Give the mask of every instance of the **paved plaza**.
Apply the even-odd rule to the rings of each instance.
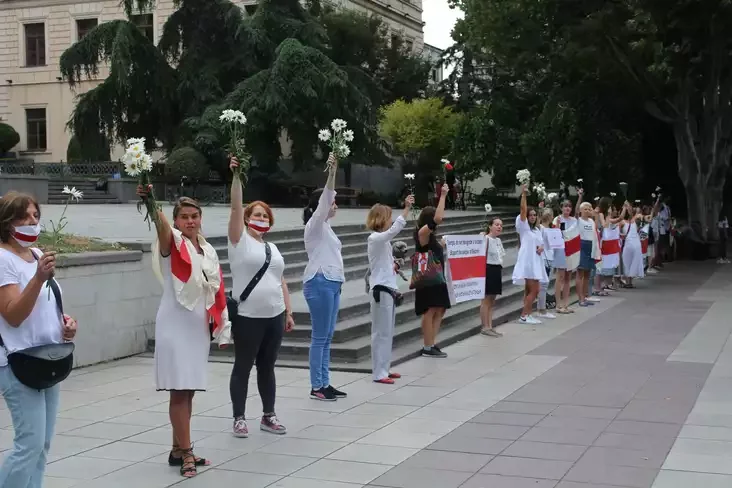
[[[393,386],[375,384],[364,374],[334,373],[332,383],[348,392],[349,397],[330,404],[309,399],[308,371],[278,368],[278,414],[290,431],[282,438],[258,431],[255,417],[262,405],[254,394],[248,403],[252,434],[248,439],[232,438],[228,387],[231,364],[209,363],[210,390],[195,397],[193,431],[197,454],[210,458],[214,464],[189,481],[165,464],[171,440],[165,393],[154,392],[151,359],[137,357],[78,370],[63,384],[62,405],[47,473],[46,488],[138,488],[243,486],[249,488],[360,488],[365,486],[403,488],[649,488],[728,487],[732,485],[732,346],[728,340],[732,329],[732,269],[697,263],[678,263],[660,275],[640,283],[637,290],[620,292],[596,306],[542,326],[502,325],[505,337],[499,340],[477,336],[447,348],[448,360],[417,359],[395,368],[405,376]],[[3,404],[0,414],[0,449],[12,446],[12,425]]]
[[[65,232],[113,241],[144,242],[152,241],[154,235],[138,212],[135,204],[105,205],[87,204],[69,205],[66,214],[68,224]],[[203,232],[209,236],[226,236],[230,210],[226,205],[212,205],[203,208]],[[303,208],[274,208],[275,220],[274,230],[284,230],[303,227],[302,220]],[[353,224],[365,224],[368,208],[345,208],[339,209],[336,216],[331,222],[333,226]],[[47,230],[51,228],[51,221],[58,222],[63,211],[64,205],[43,205],[41,222]],[[482,215],[481,212],[448,211],[446,213],[446,220],[452,215]],[[163,208],[168,218],[172,219],[172,206],[166,203]]]

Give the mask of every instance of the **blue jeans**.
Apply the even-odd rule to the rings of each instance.
[[[0,390],[10,411],[15,435],[13,449],[6,457],[0,469],[0,488],[41,488],[51,439],[54,431],[59,404],[60,385],[41,391],[32,389],[20,383],[12,372],[9,366],[0,367]]]
[[[311,319],[311,344],[309,354],[309,361],[311,385],[313,389],[319,389],[330,385],[329,368],[331,343],[335,329],[339,308],[342,282],[327,280],[321,272],[304,284],[303,293],[309,308]]]

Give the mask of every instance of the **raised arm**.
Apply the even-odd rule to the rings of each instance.
[[[244,219],[243,196],[243,184],[238,178],[234,177],[232,181],[231,190],[231,210],[228,228],[228,238],[234,247],[238,244],[244,231]],[[233,170],[238,167],[239,163],[237,159],[232,157],[230,161],[230,169]]]
[[[172,228],[163,211],[158,209],[154,222],[159,244],[160,254],[164,257],[169,256],[171,252],[172,238]],[[142,186],[138,186],[137,193],[142,199],[147,199],[152,188],[152,185],[148,185],[148,188],[143,188]]]
[[[438,225],[443,221],[444,215],[447,192],[449,191],[449,186],[445,184],[441,187],[440,199],[432,222],[430,222],[422,226],[418,231],[419,244],[423,246],[429,242],[430,234],[432,234]]]
[[[441,192],[439,201],[436,210],[434,219],[436,224],[441,224],[444,218],[445,207],[447,195],[449,191],[449,186],[445,183],[441,188]]]
[[[584,191],[581,187],[579,190],[578,188],[578,197],[577,202],[575,208],[575,217],[579,218],[581,215],[580,211],[580,207],[583,201],[583,195]]]
[[[414,202],[414,197],[410,194],[405,200],[405,206],[403,212],[397,218],[389,229],[383,232],[375,232],[368,238],[376,242],[386,242],[390,241],[398,235],[405,227],[410,210]]]
[[[520,211],[520,217],[522,221],[526,221],[528,212],[527,197],[526,198],[527,190],[527,185],[522,185],[521,188]]]
[[[329,157],[330,163],[328,177],[324,188],[320,196],[317,207],[306,225],[305,232],[306,238],[314,232],[317,232],[322,229],[322,225],[326,222],[332,205],[335,198],[335,182],[336,178],[338,161],[336,157],[332,153]]]

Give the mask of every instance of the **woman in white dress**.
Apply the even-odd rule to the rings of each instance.
[[[173,226],[160,210],[154,220],[158,238],[153,247],[153,269],[164,288],[155,323],[155,377],[157,391],[170,391],[169,414],[173,432],[173,447],[168,460],[170,466],[179,466],[182,477],[194,477],[197,473],[197,466],[209,465],[209,461],[193,456],[190,428],[193,396],[196,391],[205,391],[207,387],[207,365],[212,335],[221,346],[231,343],[231,334],[219,261],[215,250],[200,233],[202,211],[195,200],[183,196],[176,204],[173,211]],[[144,199],[149,193],[140,187],[137,193]]]
[[[641,242],[638,228],[639,223],[643,223],[643,217],[641,213],[634,213],[630,203],[626,202],[623,209],[623,216],[629,216],[623,225],[622,232],[625,236],[625,243],[622,254],[623,268],[623,274],[625,277],[625,288],[633,288],[633,278],[644,278],[644,266]]]
[[[527,185],[522,185],[521,190],[520,214],[516,220],[516,228],[519,234],[520,246],[516,263],[513,271],[512,278],[514,285],[525,285],[524,303],[519,322],[523,324],[541,324],[539,320],[531,316],[533,304],[539,292],[540,282],[547,282],[548,280],[543,257],[544,247],[543,235],[538,225],[536,210],[528,207],[526,199]]]

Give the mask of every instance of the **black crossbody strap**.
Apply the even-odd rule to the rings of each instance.
[[[57,305],[58,309],[62,316],[64,315],[63,303],[61,294],[60,289],[57,282],[56,282],[55,278],[52,278],[47,281],[47,286],[50,286],[52,292],[55,298]],[[31,250],[32,254],[37,262],[40,258]]]
[[[265,261],[261,268],[254,276],[240,296],[240,303],[246,301],[249,296],[257,285],[268,269],[270,265],[271,259],[271,249],[269,243],[265,243]]]

